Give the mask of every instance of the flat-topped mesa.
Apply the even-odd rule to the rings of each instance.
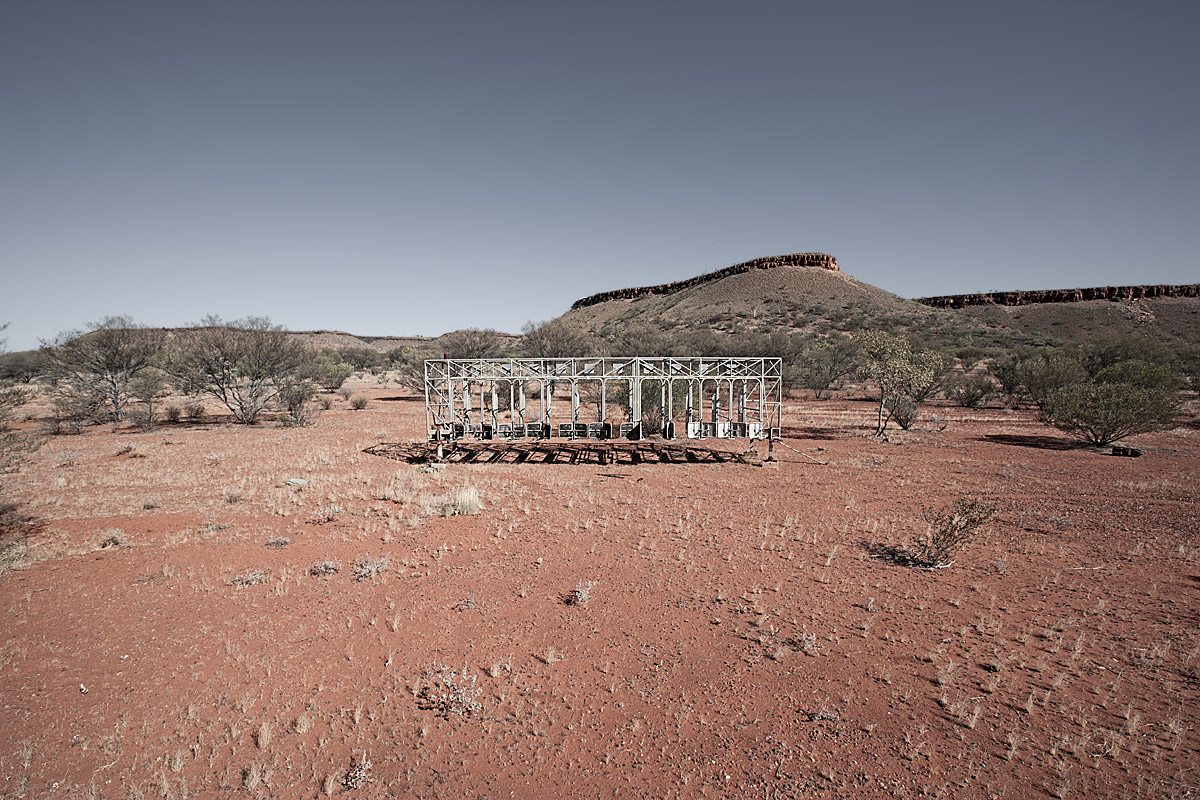
[[[1200,284],[1185,285],[1158,285],[1116,286],[1055,290],[1014,291],[929,297],[917,299],[919,303],[938,308],[961,308],[966,306],[987,305],[1017,306],[1044,303],[1069,303],[1093,300],[1123,301],[1148,298],[1200,297]]]
[[[840,271],[835,256],[822,253],[796,253],[785,255],[764,257],[744,262],[685,280],[654,286],[629,288],[599,293],[577,301],[571,306],[572,310],[581,308],[612,300],[629,299],[643,296],[671,294],[682,290],[737,274],[759,269],[770,269],[780,267],[812,267],[835,271]]]

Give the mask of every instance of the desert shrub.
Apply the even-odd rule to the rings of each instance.
[[[954,355],[964,371],[970,371],[977,363],[988,355],[988,351],[973,344],[969,344],[958,348],[954,351]]]
[[[957,375],[947,381],[945,390],[947,397],[960,406],[966,408],[976,408],[984,404],[996,394],[996,386],[990,378],[984,375]]]
[[[203,402],[197,400],[187,403],[184,407],[184,416],[188,419],[194,421],[200,421],[205,415],[205,408]]]
[[[230,579],[229,583],[236,588],[243,588],[268,582],[270,578],[270,572],[264,569],[258,568],[236,576]]]
[[[369,580],[385,571],[388,564],[388,557],[384,555],[374,559],[368,553],[364,553],[355,559],[351,566],[351,574],[354,580],[358,582]]]
[[[1096,374],[1094,381],[1099,384],[1109,384],[1122,383],[1148,389],[1156,389],[1168,392],[1178,392],[1184,385],[1184,377],[1173,367],[1140,360],[1127,360],[1110,365]]]
[[[1097,446],[1103,446],[1131,435],[1173,428],[1180,409],[1178,398],[1175,392],[1153,387],[1149,388],[1129,383],[1108,383],[1091,382],[1061,388],[1050,394],[1042,405],[1041,414],[1042,421]]]
[[[919,407],[917,403],[905,396],[893,396],[884,403],[887,410],[887,420],[895,420],[903,430],[909,430],[919,417]]]
[[[493,330],[466,329],[444,335],[438,341],[444,354],[451,359],[471,359],[496,358],[504,355],[510,340]]]
[[[1088,375],[1083,363],[1075,354],[1061,350],[1045,351],[1022,362],[1019,368],[1020,383],[1039,409],[1043,409],[1051,394],[1063,388],[1080,384],[1087,380]]]
[[[531,320],[523,328],[519,348],[522,355],[534,358],[560,358],[579,357],[592,355],[597,350],[597,342],[579,327],[560,319],[535,324]]]
[[[283,383],[278,392],[277,399],[287,412],[283,421],[285,425],[302,427],[312,424],[318,413],[318,407],[311,402],[316,394],[316,388],[306,380],[291,380]]]
[[[330,506],[323,506],[314,511],[312,519],[315,524],[326,524],[335,521],[340,514],[344,513],[343,507],[339,505],[332,505]]]
[[[597,585],[596,581],[587,580],[589,581],[580,580],[575,589],[570,592],[567,597],[567,603],[570,605],[580,605],[587,604],[593,597],[593,591]]]
[[[664,416],[662,407],[656,404],[652,404],[648,409],[643,411],[641,420],[642,424],[642,434],[647,437],[662,434],[664,429]]]
[[[165,331],[143,327],[128,316],[114,316],[90,325],[88,331],[73,330],[59,335],[54,341],[44,343],[41,352],[45,374],[59,384],[69,384],[76,392],[97,395],[111,420],[119,421],[125,417],[125,407],[130,398],[132,381],[161,361],[164,352]]]
[[[40,353],[35,350],[20,351],[11,353],[4,352],[0,346],[0,381],[23,383],[32,383],[42,368],[42,359]],[[4,324],[0,329],[3,330],[8,324]]]
[[[351,759],[350,766],[340,782],[344,789],[351,791],[360,789],[372,782],[371,771],[372,764],[366,754],[364,753],[359,760]],[[325,780],[329,788],[324,791],[326,795],[333,794],[331,776]]]
[[[867,380],[874,382],[880,389],[876,435],[882,435],[893,416],[890,412],[885,419],[884,413],[889,400],[906,397],[918,403],[932,392],[946,363],[945,357],[933,351],[914,352],[912,345],[907,339],[882,331],[864,331],[856,339],[860,350],[859,373]]]
[[[126,412],[126,417],[133,426],[146,430],[152,429],[156,421],[156,417],[151,409],[141,405],[136,405]]]
[[[327,355],[335,361],[350,365],[353,370],[366,371],[378,365],[383,361],[383,353],[369,346],[360,346],[346,345],[327,351]]]
[[[968,543],[982,526],[996,514],[995,508],[979,501],[960,498],[949,506],[941,509],[924,508],[924,517],[928,525],[927,532],[912,555],[913,565],[938,568],[952,565],[950,557]]]
[[[857,356],[857,348],[848,337],[839,337],[835,339],[825,340],[805,350],[799,358],[798,379],[799,386],[814,391],[817,398],[828,397],[829,391],[854,372]]]
[[[164,414],[168,422],[177,423],[182,419],[182,410],[178,405],[170,404],[164,408]]]
[[[181,383],[197,387],[225,405],[239,424],[254,424],[279,390],[304,362],[307,356],[302,346],[267,318],[249,318],[226,324],[214,316],[179,337],[170,363],[172,372]]]
[[[347,400],[354,394],[354,390],[349,387],[343,386],[337,390],[336,394]]]
[[[55,435],[72,433],[79,434],[85,426],[101,424],[111,418],[103,397],[86,385],[80,385],[69,382],[62,382],[56,387],[51,397],[50,413],[45,423],[48,432]]]
[[[459,716],[469,716],[482,708],[478,699],[483,690],[476,686],[477,678],[464,667],[460,672],[444,665],[434,677],[434,683],[425,685],[420,694],[420,706],[428,710],[432,710],[446,718],[453,714]]]
[[[322,410],[327,410],[331,409],[333,405],[333,399],[327,396],[323,396],[317,399],[318,404]]]
[[[342,361],[338,361],[328,356],[319,356],[301,369],[301,374],[327,392],[336,392],[353,373],[355,368],[353,364]]]
[[[355,410],[361,410],[367,407],[369,404],[368,398],[362,395],[355,395],[350,401],[351,408]]]
[[[1094,338],[1084,344],[1082,357],[1090,374],[1096,376],[1105,369],[1113,365],[1129,361],[1137,361],[1166,366],[1178,360],[1178,351],[1166,343],[1136,334]]]
[[[336,560],[326,559],[311,566],[309,572],[312,577],[324,577],[338,573],[341,569],[341,562]]]
[[[457,490],[442,507],[442,516],[457,516],[476,515],[482,508],[482,502],[477,490],[472,486],[466,486]]]
[[[13,429],[11,423],[14,411],[33,399],[33,392],[17,387],[0,387],[0,475],[15,472],[24,464],[26,453],[35,450],[39,443],[37,439]]]
[[[1021,358],[1017,353],[1006,353],[991,360],[988,366],[988,372],[997,383],[1002,394],[1008,397],[1016,396],[1019,392],[1021,387],[1021,378],[1020,374]]]

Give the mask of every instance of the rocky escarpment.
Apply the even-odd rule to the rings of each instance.
[[[570,309],[574,310],[612,300],[629,299],[645,296],[671,294],[682,290],[737,274],[756,270],[783,267],[815,267],[839,272],[839,267],[834,256],[821,253],[797,253],[786,255],[764,257],[741,263],[689,279],[655,286],[630,288],[605,292],[576,301]]]
[[[1145,298],[1200,297],[1200,284],[1185,285],[1154,285],[1097,287],[1080,289],[1017,291],[942,296],[919,298],[917,302],[937,308],[960,308],[968,306],[989,305],[1017,306],[1044,303],[1072,303],[1092,300],[1125,301]]]

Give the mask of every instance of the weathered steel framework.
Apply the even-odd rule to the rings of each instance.
[[[424,385],[428,437],[435,440],[527,438],[609,439],[619,437],[640,440],[652,425],[667,439],[676,438],[676,431],[689,438],[778,439],[782,404],[782,362],[780,358],[744,357],[596,357],[547,359],[441,359],[424,361]],[[658,401],[643,410],[647,392]],[[569,394],[569,404],[555,394],[562,388]],[[609,413],[616,408],[623,418],[614,422]]]

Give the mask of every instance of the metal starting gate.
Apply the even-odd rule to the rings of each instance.
[[[653,428],[664,437],[778,439],[782,404],[782,359],[759,357],[594,357],[546,359],[430,359],[423,364],[428,439],[452,441],[467,437],[483,439],[501,438],[640,439]],[[610,405],[619,409],[620,417],[614,421],[610,415]],[[651,409],[642,409],[649,392]],[[569,394],[569,403],[556,394]]]

